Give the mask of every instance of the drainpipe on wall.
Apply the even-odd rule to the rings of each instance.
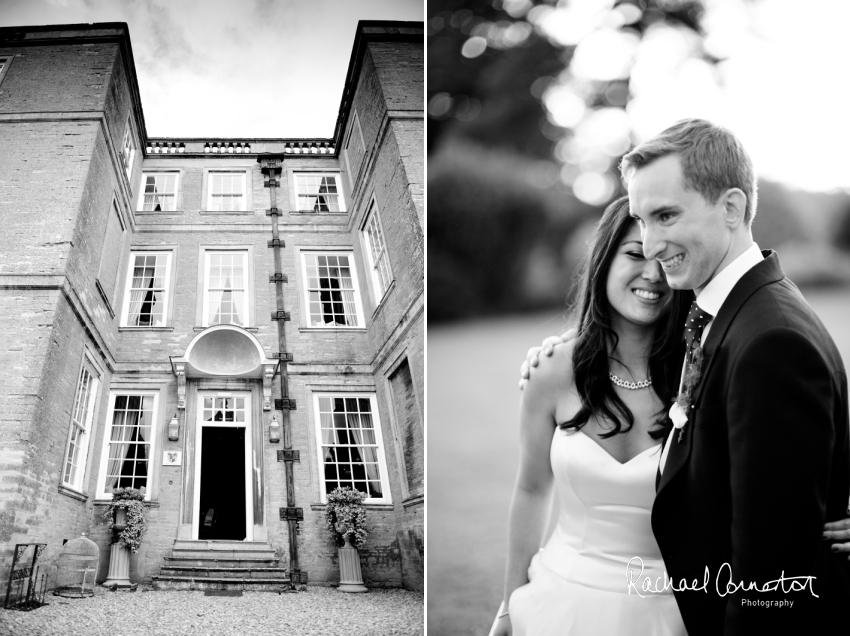
[[[296,408],[295,400],[290,398],[288,392],[288,368],[286,363],[292,360],[292,354],[286,351],[285,321],[290,320],[290,313],[285,310],[283,286],[287,279],[282,270],[281,248],[285,247],[285,241],[280,238],[278,218],[281,210],[277,207],[277,191],[280,186],[283,159],[279,157],[260,157],[259,160],[264,177],[264,186],[269,188],[271,207],[266,213],[272,220],[272,240],[268,242],[268,247],[273,249],[275,271],[270,277],[270,283],[275,283],[276,297],[276,311],[272,312],[271,318],[278,323],[278,353],[272,356],[280,359],[279,368],[282,400],[275,400],[275,410],[281,410],[283,451],[278,453],[278,459],[285,461],[286,507],[280,510],[280,518],[288,522],[290,589],[298,590],[303,582],[299,564],[297,538],[297,522],[303,519],[303,509],[296,506],[294,480],[293,461],[299,461],[299,451],[292,449],[292,429],[289,411]]]

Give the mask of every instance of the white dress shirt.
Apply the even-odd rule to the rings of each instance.
[[[697,305],[705,312],[713,316],[702,332],[700,344],[704,345],[711,327],[724,302],[740,279],[753,267],[764,259],[757,244],[753,242],[751,246],[719,272],[715,276],[703,289],[697,296]],[[672,428],[660,460],[660,471],[663,472],[669,450],[673,440],[673,435],[678,433],[678,429]],[[683,362],[682,377],[685,372],[685,363]],[[684,426],[689,426],[691,416],[689,412],[689,420]]]

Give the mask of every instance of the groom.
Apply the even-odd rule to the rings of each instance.
[[[756,211],[756,180],[751,161],[739,141],[729,132],[703,120],[685,120],[642,144],[623,158],[621,169],[628,184],[631,213],[640,223],[645,258],[659,260],[672,289],[693,289],[697,297],[689,324],[702,349],[701,378],[693,385],[681,428],[672,430],[663,450],[651,523],[669,574],[676,581],[703,582],[707,566],[711,578],[707,590],[675,593],[689,636],[701,634],[820,633],[816,626],[847,624],[847,607],[850,602],[850,573],[847,561],[833,554],[822,538],[823,523],[843,518],[850,496],[847,375],[831,337],[793,284],[784,275],[774,251],[761,252],[752,239],[751,224]],[[772,588],[776,591],[742,591],[739,584]],[[785,583],[770,583],[783,577],[817,577]]]
[[[826,329],[782,270],[775,251],[760,251],[752,239],[751,224],[756,213],[756,177],[750,160],[739,140],[726,130],[703,120],[682,120],[624,156],[621,169],[628,186],[631,213],[640,224],[645,258],[659,260],[672,289],[694,290],[697,298],[689,315],[685,337],[689,344],[678,405],[670,411],[676,426],[664,444],[651,522],[689,635],[825,633],[828,626],[850,625],[850,563],[824,540],[823,527],[844,517],[850,495],[850,455],[847,378],[840,356]]]

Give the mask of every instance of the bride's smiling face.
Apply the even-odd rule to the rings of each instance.
[[[670,287],[666,283],[661,266],[655,259],[648,260],[644,258],[640,230],[637,224],[633,223],[621,242],[611,262],[606,283],[606,293],[612,313],[612,321],[617,315],[630,322],[640,325],[648,325],[654,323],[666,313],[670,306],[672,295]]]

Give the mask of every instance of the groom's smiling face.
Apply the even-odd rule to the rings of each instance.
[[[683,290],[690,289],[699,292],[716,274],[729,249],[731,236],[727,224],[722,197],[714,204],[709,203],[700,193],[686,185],[678,154],[670,154],[638,169],[631,175],[628,186],[631,214],[639,220],[645,258],[659,260],[671,288]]]

